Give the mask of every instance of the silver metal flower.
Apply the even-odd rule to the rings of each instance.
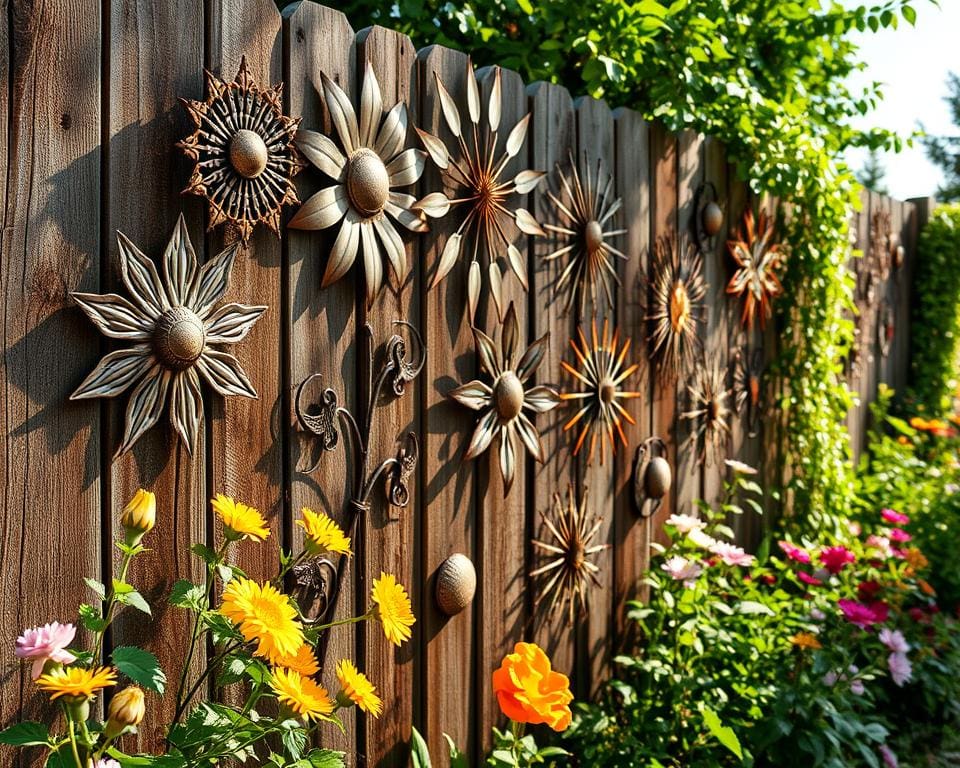
[[[233,244],[205,264],[199,266],[182,214],[163,255],[163,279],[155,266],[128,238],[118,232],[119,256],[122,279],[131,299],[115,294],[72,293],[73,298],[106,337],[133,342],[133,346],[108,353],[71,396],[73,400],[120,395],[136,383],[127,406],[124,438],[116,456],[128,451],[143,434],[158,421],[169,400],[171,423],[188,450],[193,451],[203,412],[200,376],[221,396],[238,395],[253,398],[258,396],[236,358],[217,347],[241,341],[268,307],[232,303],[213,309],[226,293],[239,243]]]
[[[324,288],[347,274],[362,249],[368,305],[372,303],[385,281],[381,248],[401,286],[406,279],[409,268],[404,244],[391,219],[413,232],[428,231],[425,222],[410,210],[415,201],[413,196],[395,190],[415,183],[423,173],[426,153],[414,148],[404,149],[407,134],[408,118],[405,104],[399,102],[384,114],[380,87],[371,66],[367,61],[361,97],[359,123],[349,98],[334,81],[322,73],[323,97],[345,155],[329,137],[313,131],[302,130],[297,133],[297,146],[308,161],[338,183],[314,194],[300,208],[288,225],[293,228],[311,230],[326,229],[343,221],[329,258],[322,282]]]
[[[553,387],[541,385],[528,388],[527,383],[542,362],[549,337],[547,333],[530,345],[518,361],[514,362],[519,332],[515,309],[511,302],[503,323],[499,347],[483,331],[473,328],[473,334],[482,369],[493,381],[492,386],[480,380],[474,380],[455,389],[448,395],[454,400],[482,414],[473,434],[464,458],[469,461],[487,450],[495,436],[500,436],[500,467],[504,482],[504,495],[509,493],[517,466],[515,436],[519,436],[527,450],[539,463],[545,459],[539,433],[525,411],[533,414],[549,412],[559,404],[559,395]]]

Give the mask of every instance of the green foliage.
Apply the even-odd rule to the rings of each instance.
[[[885,169],[881,163],[878,150],[870,150],[866,160],[862,168],[857,172],[856,176],[859,183],[869,190],[883,195],[890,194],[884,183],[886,175]]]
[[[41,723],[32,721],[24,721],[13,725],[0,733],[0,744],[16,746],[36,746],[49,744],[49,736],[47,726]]]
[[[112,653],[112,660],[118,671],[148,690],[162,695],[165,689],[166,678],[155,655],[141,648],[130,646],[115,648]]]
[[[945,184],[937,190],[937,197],[944,201],[960,201],[960,136],[926,136],[923,141],[929,159],[944,171]],[[954,123],[960,129],[960,77],[955,73],[949,73],[947,81],[948,94],[945,99]]]

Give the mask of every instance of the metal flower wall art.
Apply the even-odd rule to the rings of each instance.
[[[692,465],[692,469],[699,465],[708,464],[711,457],[716,464],[725,456],[724,444],[730,434],[730,399],[733,391],[726,386],[726,369],[715,359],[698,367],[691,382],[686,386],[690,402],[690,410],[682,413],[680,418],[691,422],[691,432],[685,444],[685,449],[695,453],[697,459]]]
[[[583,316],[587,298],[597,307],[599,297],[604,298],[606,307],[613,308],[614,286],[621,284],[616,272],[616,258],[627,259],[626,255],[612,244],[614,238],[625,234],[627,230],[622,228],[603,229],[608,226],[613,227],[612,219],[622,206],[622,198],[611,199],[613,176],[604,170],[602,161],[598,160],[593,175],[584,154],[585,179],[581,180],[580,172],[571,152],[569,159],[569,175],[558,163],[556,171],[563,193],[563,200],[548,189],[547,195],[564,220],[561,225],[544,224],[544,229],[565,236],[568,240],[556,250],[544,257],[545,262],[565,258],[566,263],[556,283],[556,290],[566,292],[565,308],[567,312],[576,301]]]
[[[646,319],[652,325],[649,340],[659,373],[674,377],[691,370],[702,343],[698,331],[704,312],[703,302],[707,289],[702,270],[702,256],[685,237],[679,240],[672,237],[661,237],[656,240],[647,288],[650,302]]]
[[[308,161],[335,182],[312,196],[302,205],[288,225],[294,229],[323,230],[342,222],[331,252],[322,281],[325,288],[348,273],[361,251],[365,276],[367,304],[371,304],[385,282],[383,262],[384,254],[400,285],[404,284],[409,271],[407,255],[395,222],[412,232],[425,232],[429,227],[411,209],[415,197],[398,190],[415,183],[423,173],[426,155],[421,149],[405,148],[408,125],[407,107],[401,101],[384,114],[381,90],[371,65],[367,61],[360,101],[359,121],[350,99],[334,81],[322,73],[323,96],[343,152],[328,136],[303,129],[297,134],[297,146]]]
[[[512,197],[532,192],[545,174],[541,171],[522,170],[509,180],[502,177],[507,165],[520,151],[526,138],[530,117],[529,112],[510,131],[501,148],[499,140],[501,119],[501,71],[496,66],[485,121],[481,126],[481,105],[478,81],[468,61],[466,77],[469,126],[464,126],[456,103],[435,73],[435,83],[445,123],[456,142],[456,150],[450,151],[441,139],[417,128],[418,133],[432,160],[444,172],[445,182],[458,190],[453,199],[441,192],[431,192],[413,206],[430,218],[444,217],[451,208],[461,208],[466,212],[455,232],[446,240],[430,289],[437,286],[450,271],[463,252],[471,255],[468,279],[468,309],[471,323],[475,316],[481,289],[481,269],[478,257],[484,251],[488,258],[488,282],[499,316],[503,318],[503,301],[501,293],[503,274],[498,263],[500,253],[505,251],[509,266],[526,290],[528,286],[524,254],[513,244],[504,227],[506,221],[513,220],[521,232],[528,235],[544,235],[544,231],[529,211],[513,204]]]
[[[780,244],[772,242],[775,234],[773,222],[761,210],[755,226],[752,211],[748,209],[744,215],[739,239],[727,241],[727,249],[738,267],[727,285],[726,293],[744,298],[740,323],[748,328],[752,328],[757,317],[762,328],[772,314],[772,301],[783,293],[783,288],[776,274],[782,264],[783,253]]]
[[[72,293],[79,306],[106,336],[132,343],[130,347],[108,353],[70,398],[117,397],[135,384],[126,411],[125,434],[117,456],[127,451],[158,421],[169,400],[171,424],[189,451],[193,451],[203,412],[201,377],[220,395],[258,396],[236,358],[218,348],[241,341],[264,312],[265,306],[249,306],[233,303],[214,309],[228,289],[231,270],[239,244],[234,244],[199,267],[182,215],[163,254],[163,279],[152,261],[122,234],[118,233],[121,277],[131,299],[114,294]]]
[[[736,413],[745,419],[749,438],[759,435],[763,404],[762,389],[763,365],[763,349],[759,348],[749,351],[745,344],[741,343],[735,354],[733,369],[733,399]]]
[[[587,610],[587,594],[590,584],[601,585],[596,575],[601,571],[594,559],[597,554],[609,548],[609,544],[594,542],[603,522],[599,516],[591,517],[587,508],[587,488],[579,501],[573,487],[569,485],[565,502],[560,493],[555,493],[551,514],[541,512],[543,524],[550,536],[547,540],[533,540],[532,543],[549,561],[529,574],[533,578],[540,578],[542,583],[535,601],[536,606],[550,597],[548,609],[551,613],[558,608],[566,611],[568,624],[572,625],[576,614],[584,615]]]
[[[181,99],[193,121],[196,130],[177,145],[196,163],[185,192],[206,197],[209,205],[209,229],[224,223],[234,224],[242,242],[247,243],[255,226],[264,222],[278,237],[282,207],[300,202],[292,178],[304,167],[293,142],[300,120],[283,115],[281,104],[282,84],[262,89],[247,72],[246,60],[242,58],[238,74],[233,82],[224,82],[206,69],[207,97],[205,101]]]
[[[492,385],[480,380],[474,380],[451,391],[449,397],[481,414],[464,456],[465,460],[476,458],[490,447],[494,437],[499,437],[499,460],[506,496],[512,486],[517,464],[516,437],[538,462],[544,461],[543,445],[531,417],[553,410],[561,402],[558,393],[550,385],[529,386],[529,380],[543,360],[549,333],[545,334],[527,348],[521,357],[516,358],[519,330],[515,309],[511,302],[502,325],[499,346],[488,336],[477,328],[472,329],[482,370],[492,381]]]
[[[595,319],[589,343],[582,330],[578,328],[579,342],[571,338],[570,346],[574,354],[572,364],[565,360],[561,361],[562,368],[573,377],[575,384],[579,384],[579,391],[561,393],[561,399],[572,402],[577,410],[564,425],[564,432],[580,427],[573,453],[578,455],[590,435],[587,463],[592,463],[598,441],[600,448],[600,464],[605,460],[605,435],[610,445],[611,453],[615,454],[618,438],[625,448],[628,444],[622,426],[624,420],[633,426],[636,422],[623,406],[622,401],[640,397],[641,392],[625,390],[624,385],[639,368],[639,364],[626,364],[632,341],[626,338],[621,346],[618,328],[611,332],[608,320],[603,321],[602,332],[599,336]]]

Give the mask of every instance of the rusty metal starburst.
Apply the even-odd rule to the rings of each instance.
[[[750,329],[759,316],[761,329],[772,314],[772,301],[783,293],[783,288],[776,274],[782,264],[783,251],[780,244],[772,242],[775,234],[775,227],[764,211],[760,212],[755,226],[753,213],[749,208],[744,214],[739,239],[727,241],[727,249],[738,267],[728,283],[725,293],[743,298],[741,324]]]
[[[297,134],[297,146],[308,161],[337,183],[311,195],[288,224],[293,228],[312,230],[326,229],[342,221],[339,232],[329,256],[322,282],[324,288],[343,277],[353,265],[359,251],[363,256],[367,304],[371,305],[384,283],[383,252],[401,286],[409,273],[407,254],[394,222],[413,232],[428,231],[425,222],[410,210],[416,198],[396,189],[411,186],[421,177],[427,154],[421,150],[405,147],[408,125],[406,105],[400,102],[384,113],[381,90],[371,64],[367,61],[361,97],[359,121],[350,99],[334,81],[322,73],[323,95],[343,152],[328,136],[303,129]]]
[[[680,419],[692,422],[691,432],[684,445],[685,449],[696,452],[696,461],[691,462],[693,470],[697,465],[706,464],[711,456],[716,464],[725,456],[724,441],[730,436],[730,399],[733,391],[726,384],[727,373],[716,358],[698,368],[692,380],[687,384],[687,391],[690,402],[690,410],[682,413]]]
[[[473,334],[482,369],[492,380],[492,386],[483,381],[475,380],[460,386],[449,393],[449,397],[481,414],[464,456],[465,460],[474,459],[489,448],[495,436],[499,438],[500,467],[504,482],[504,495],[508,494],[513,482],[517,463],[515,439],[518,435],[525,449],[540,463],[545,457],[539,433],[527,412],[533,415],[550,411],[560,403],[560,397],[554,388],[543,385],[528,387],[529,380],[542,362],[549,337],[549,332],[531,344],[519,359],[515,359],[519,331],[515,308],[511,302],[502,325],[499,347],[488,335],[473,327]]]
[[[566,244],[544,257],[545,262],[566,257],[567,262],[557,281],[556,290],[566,291],[565,310],[569,311],[574,302],[578,303],[580,314],[584,314],[588,295],[594,307],[598,307],[598,296],[602,295],[608,308],[614,307],[614,285],[620,285],[615,258],[626,260],[626,255],[611,244],[613,239],[626,233],[627,229],[617,228],[606,229],[622,206],[622,198],[611,199],[613,176],[605,170],[601,158],[597,161],[595,170],[592,175],[585,152],[582,160],[586,170],[583,181],[578,167],[571,152],[569,158],[569,176],[558,163],[556,172],[564,194],[563,200],[550,189],[546,194],[565,220],[562,225],[544,224],[544,229],[566,236]]]
[[[735,353],[733,368],[733,384],[732,393],[735,412],[746,420],[749,438],[756,437],[759,433],[763,407],[763,378],[764,368],[762,348],[749,349],[742,340]]]
[[[597,576],[601,569],[594,561],[594,556],[609,548],[609,544],[593,544],[602,523],[602,517],[589,515],[587,507],[587,488],[579,501],[572,485],[567,490],[566,503],[559,492],[554,494],[551,514],[541,511],[542,521],[551,538],[547,540],[533,540],[532,545],[551,560],[528,574],[533,578],[541,578],[543,582],[534,603],[538,605],[546,598],[550,598],[548,609],[552,612],[556,609],[566,610],[568,624],[572,625],[577,611],[582,615],[587,612],[587,593],[591,582],[597,586],[601,585]]]
[[[226,222],[235,226],[242,243],[247,243],[255,226],[264,222],[278,237],[282,207],[300,202],[292,178],[304,167],[293,142],[300,119],[284,115],[281,104],[282,84],[262,89],[250,75],[243,57],[234,82],[226,82],[205,69],[207,96],[205,101],[181,99],[194,123],[195,132],[177,144],[196,164],[184,193],[196,194],[206,198],[209,205],[209,229]]]
[[[626,338],[621,347],[619,329],[611,331],[608,320],[603,321],[602,332],[599,336],[595,318],[589,343],[582,329],[578,329],[579,343],[571,338],[570,345],[575,357],[573,365],[562,359],[561,365],[581,386],[579,391],[561,393],[560,399],[573,402],[578,410],[563,426],[565,432],[580,424],[580,431],[572,453],[577,456],[590,434],[587,464],[592,462],[598,439],[600,444],[600,464],[605,460],[605,442],[602,435],[606,434],[612,454],[616,453],[618,437],[624,448],[629,444],[622,428],[622,419],[632,425],[636,422],[619,401],[641,397],[641,392],[624,390],[623,385],[639,368],[639,364],[625,365],[632,341]]]
[[[528,235],[545,235],[544,231],[527,209],[510,205],[512,196],[526,194],[534,190],[546,173],[533,170],[522,170],[509,181],[501,178],[508,163],[517,156],[525,141],[530,119],[529,112],[512,128],[501,148],[498,141],[501,121],[501,70],[495,67],[485,124],[481,127],[481,104],[478,83],[472,66],[468,60],[466,77],[469,126],[463,127],[460,110],[436,73],[435,83],[446,125],[457,142],[457,151],[450,152],[442,140],[417,127],[417,132],[434,163],[443,171],[447,182],[458,189],[458,195],[451,199],[441,192],[430,193],[415,204],[413,208],[432,218],[444,217],[451,208],[463,206],[467,211],[458,228],[447,240],[431,283],[431,289],[437,286],[450,271],[464,250],[472,252],[468,280],[468,311],[472,323],[478,306],[481,286],[481,270],[478,257],[481,250],[487,253],[489,287],[497,308],[498,316],[503,317],[501,286],[504,275],[498,264],[498,246],[505,249],[509,267],[527,290],[526,258],[506,234],[503,223],[511,218],[521,232]]]
[[[703,301],[708,287],[703,276],[701,255],[685,236],[679,240],[671,236],[657,238],[654,249],[651,267],[651,276],[645,281],[650,303],[646,319],[651,325],[649,340],[652,347],[652,356],[656,358],[658,371],[675,377],[691,369],[702,344],[697,328],[704,315]]]
[[[141,436],[158,421],[169,400],[171,424],[189,451],[193,450],[203,414],[201,376],[220,396],[238,395],[253,398],[258,396],[236,358],[218,348],[241,341],[268,307],[230,303],[214,309],[228,289],[231,271],[240,244],[236,243],[199,267],[190,239],[182,214],[163,254],[163,279],[152,261],[120,232],[118,236],[121,277],[131,299],[114,294],[72,293],[73,298],[106,337],[133,342],[133,346],[108,353],[71,396],[71,400],[119,396],[137,382],[127,405],[124,438],[116,456],[128,451]]]

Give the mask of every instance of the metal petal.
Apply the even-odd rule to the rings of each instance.
[[[322,84],[324,93],[324,99],[332,122],[348,155],[354,152],[359,146],[359,140],[358,127],[355,112],[350,100],[341,88],[325,74],[321,73]]]
[[[466,79],[468,109],[471,121],[474,125],[478,125],[480,121],[480,115],[481,105],[478,86],[471,64],[468,60],[468,71]]]
[[[435,72],[435,80],[443,114],[448,127],[455,137],[461,137],[461,124],[459,112],[454,101],[440,79],[439,74]]]
[[[130,295],[148,317],[155,319],[169,306],[168,298],[154,263],[144,254],[122,233],[118,232],[119,259],[122,279]]]
[[[388,260],[400,286],[404,284],[409,273],[407,256],[402,239],[388,219],[380,217],[373,220],[373,225],[382,244]]]
[[[309,162],[328,176],[340,182],[346,163],[346,159],[330,138],[318,132],[302,129],[296,134],[296,145]]]
[[[515,212],[514,218],[519,229],[526,234],[531,235],[539,235],[541,236],[546,234],[531,214],[526,209],[518,208]]]
[[[471,262],[468,274],[468,310],[470,323],[473,324],[476,312],[479,302],[481,287],[481,269],[478,261]]]
[[[495,73],[494,82],[491,91],[488,106],[488,120],[491,130],[495,132],[498,130],[501,118],[501,72],[500,67],[495,67]],[[472,71],[468,73],[468,77],[474,76]]]
[[[70,396],[71,400],[105,397],[114,397],[122,393],[146,372],[156,361],[151,357],[149,344],[140,344],[132,347],[115,351],[105,355],[94,369]]]
[[[371,220],[365,220],[360,223],[360,229],[365,275],[367,307],[371,306],[383,283],[383,264],[373,226]]]
[[[495,410],[491,409],[484,413],[478,422],[464,456],[464,460],[471,460],[484,452],[489,447],[496,432],[499,419]]]
[[[171,306],[183,306],[188,304],[197,269],[197,258],[191,243],[183,215],[179,215],[176,226],[163,254],[163,265],[166,286]]]
[[[435,192],[427,195],[419,201],[414,204],[417,210],[432,218],[439,218],[447,214],[450,208],[450,201],[444,193],[440,192]]]
[[[560,395],[551,387],[542,385],[531,388],[525,392],[524,401],[524,407],[536,413],[545,413],[557,407],[561,401]]]
[[[399,102],[388,112],[381,125],[373,149],[380,157],[388,161],[400,152],[406,138],[408,126],[408,112],[404,103]]]
[[[306,230],[318,230],[325,229],[335,224],[343,218],[349,208],[349,200],[345,184],[338,184],[319,191],[310,197],[300,208],[288,224],[290,228]]]
[[[205,324],[206,343],[235,343],[241,341],[267,309],[267,306],[249,306],[236,303],[231,303],[225,305],[209,316]]]
[[[508,261],[512,270],[519,280],[524,290],[527,291],[528,287],[526,264],[521,252],[511,242],[508,246],[507,252],[508,254]]]
[[[338,235],[329,256],[327,265],[322,282],[322,287],[327,287],[341,278],[352,266],[356,257],[360,239],[359,218],[353,210],[349,209],[343,221]]]
[[[104,335],[113,338],[140,341],[146,341],[151,337],[154,323],[126,298],[115,294],[97,294],[73,293],[71,295],[84,312],[97,326]]]
[[[415,129],[429,155],[436,165],[442,170],[448,169],[449,161],[449,156],[445,144],[438,138],[417,127]]]
[[[514,424],[516,431],[527,450],[538,462],[542,463],[545,459],[543,446],[536,428],[528,418],[521,412],[517,417]]]
[[[545,172],[533,170],[524,170],[517,174],[513,181],[517,194],[527,194],[535,189],[546,174]]]
[[[361,146],[373,148],[383,111],[381,91],[371,63],[368,60],[365,64],[364,79],[361,93],[360,110],[359,138]]]
[[[196,440],[203,414],[202,394],[198,375],[196,369],[191,367],[173,377],[171,389],[170,406],[170,417],[171,423],[190,453],[194,451]]]
[[[511,302],[508,309],[503,323],[501,343],[504,357],[504,365],[505,369],[511,369],[519,335],[519,329],[514,302]]]
[[[462,239],[462,235],[458,233],[453,233],[447,240],[442,251],[435,274],[430,287],[432,289],[436,287],[450,271],[456,262],[460,252],[460,248]]]
[[[228,289],[233,263],[241,243],[237,242],[229,246],[201,267],[197,275],[188,304],[201,320],[205,320],[214,305],[222,299]]]
[[[522,383],[525,382],[529,377],[539,366],[544,356],[546,349],[546,345],[549,338],[549,331],[529,346],[519,363],[516,372]]]
[[[455,389],[449,393],[449,397],[470,409],[478,411],[490,406],[491,402],[492,388],[482,381],[474,380]]]
[[[129,450],[143,434],[159,420],[166,402],[171,374],[157,362],[149,370],[144,378],[132,393],[126,411],[124,439],[115,456],[119,456]]]
[[[495,378],[500,376],[502,372],[502,368],[498,360],[498,355],[496,347],[492,339],[479,329],[475,328],[472,329],[475,341],[475,345],[483,367],[486,372]]]
[[[394,201],[394,196],[400,194],[395,192],[390,192],[390,198],[385,206],[385,211],[395,220],[410,231],[421,233],[429,231],[429,227],[425,221],[416,214],[405,208]]]
[[[500,269],[496,262],[491,262],[488,266],[488,275],[490,287],[490,292],[494,302],[498,319],[503,317],[502,277]]]
[[[528,112],[513,128],[508,136],[505,145],[505,151],[508,157],[515,157],[520,150],[525,140],[531,116]]]
[[[500,463],[500,467],[504,482],[504,497],[508,494],[512,486],[517,462],[514,441],[514,431],[511,424],[500,429],[500,448],[499,453]]]
[[[389,175],[389,181],[390,187],[402,187],[410,185],[416,182],[422,174],[425,166],[426,153],[420,150],[410,148],[402,152],[387,164],[386,169]]]
[[[239,395],[256,399],[258,395],[235,357],[222,351],[206,348],[195,364],[199,371],[213,388],[222,396]]]

